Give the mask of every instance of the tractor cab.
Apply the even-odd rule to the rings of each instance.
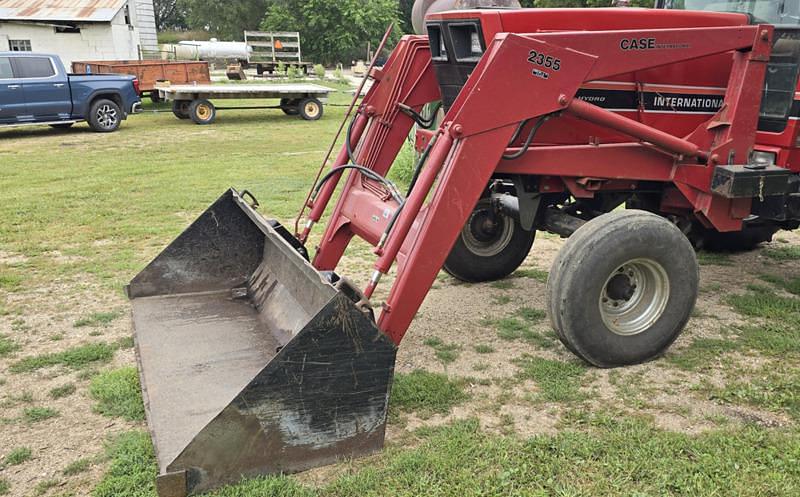
[[[750,14],[757,23],[767,23],[779,26],[800,26],[800,4],[791,0],[730,0],[726,1],[712,0],[658,0],[657,8],[680,10],[688,10],[722,12],[737,12]]]

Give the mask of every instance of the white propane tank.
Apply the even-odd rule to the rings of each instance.
[[[194,51],[194,58],[202,60],[228,60],[232,59],[239,60],[247,60],[249,54],[252,50],[245,42],[230,42],[220,41],[214,38],[208,41],[180,41],[178,53],[181,54],[183,49]]]

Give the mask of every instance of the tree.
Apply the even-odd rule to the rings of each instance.
[[[168,29],[181,29],[186,28],[185,13],[183,9],[179,4],[179,0],[153,0],[155,19],[157,30],[162,31]]]
[[[229,40],[241,40],[243,36],[243,31],[257,28],[266,10],[268,0],[179,0],[181,5],[186,9],[186,21],[191,28],[205,30],[218,37]]]
[[[411,17],[413,6],[416,0],[399,0],[399,10],[400,18],[402,29],[404,33],[410,34],[414,33],[414,29],[412,23]]]
[[[393,0],[283,0],[270,0],[261,27],[265,31],[297,30],[301,33],[303,51],[306,57],[317,62],[329,63],[362,57],[369,41],[376,47],[389,24],[395,23],[395,40],[399,37],[398,1]]]

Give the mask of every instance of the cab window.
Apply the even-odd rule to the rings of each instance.
[[[9,57],[0,57],[0,79],[11,79],[14,77]]]
[[[46,78],[55,75],[55,70],[49,57],[16,57],[15,62],[19,78]]]

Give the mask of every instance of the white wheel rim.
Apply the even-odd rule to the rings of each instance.
[[[312,117],[316,117],[319,113],[319,107],[317,103],[315,102],[307,102],[305,105],[305,111],[307,116]]]
[[[623,336],[631,336],[639,334],[650,328],[662,315],[669,300],[670,290],[669,279],[665,270],[659,263],[651,259],[641,258],[632,260],[618,267],[605,281],[599,299],[599,308],[602,319],[607,328],[614,333]]]
[[[492,257],[502,252],[508,245],[513,237],[514,227],[514,221],[510,217],[497,213],[492,213],[492,207],[488,201],[482,199],[470,216],[462,230],[462,240],[470,252],[482,257]]]
[[[96,112],[97,121],[102,127],[106,128],[110,128],[116,125],[118,118],[116,109],[110,105],[104,104],[99,107]]]

